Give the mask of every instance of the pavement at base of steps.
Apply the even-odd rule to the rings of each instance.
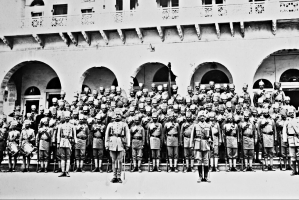
[[[191,198],[202,199],[212,198],[245,199],[263,198],[278,199],[299,199],[298,187],[299,181],[299,175],[295,176],[290,176],[291,171],[273,171],[269,172],[258,171],[254,172],[211,172],[210,177],[211,183],[197,183],[198,173],[168,173],[162,172],[148,173],[150,172],[134,173],[126,172],[124,183],[111,183],[112,173],[70,173],[70,178],[65,177],[59,178],[57,173],[23,173],[19,172],[13,173],[0,173],[0,195],[1,199],[23,199],[27,198],[34,199],[65,199],[100,199],[102,198],[107,199],[111,198],[116,199],[155,199],[159,198],[176,199],[187,199]]]

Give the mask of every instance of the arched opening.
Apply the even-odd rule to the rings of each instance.
[[[222,84],[227,83],[227,84],[232,83],[233,83],[233,79],[231,74],[229,70],[223,65],[219,63],[215,62],[206,62],[201,64],[196,68],[195,69],[191,79],[190,84],[193,88],[195,84],[195,82],[198,82],[202,84],[207,84],[211,81],[213,81],[216,83]]]
[[[265,79],[260,79],[256,81],[253,86],[253,89],[259,89],[259,82],[262,81],[264,82],[264,88],[267,89],[272,89],[273,87],[273,85],[269,80]]]
[[[286,95],[291,97],[291,104],[297,108],[299,105],[299,99],[297,98],[299,95],[299,50],[297,49],[283,49],[272,53],[263,60],[256,71],[253,81],[254,83],[260,79],[267,79],[272,83],[277,82],[281,82],[281,86]]]
[[[167,66],[161,63],[156,62],[152,62],[150,63],[146,63],[140,66],[136,72],[136,73],[137,74],[132,76],[133,80],[133,85],[134,89],[140,88],[139,87],[139,83],[143,83],[145,88],[151,89],[151,85],[154,81],[157,85],[168,83],[168,70]],[[176,76],[171,71],[171,78],[172,84],[176,84],[175,83]]]
[[[118,82],[116,77],[114,73],[109,69],[105,67],[93,67],[89,69],[82,75],[81,80],[82,81],[81,85],[87,85],[92,90],[94,89],[99,90],[100,87],[105,87],[103,88],[111,87],[111,85],[118,86]]]
[[[31,8],[33,6],[44,6],[45,5],[43,0],[35,0],[30,4]]]
[[[153,82],[168,82],[169,80],[169,69],[165,66],[161,68],[155,73],[153,80]],[[171,82],[175,82],[176,77],[171,70],[170,74],[171,72]]]
[[[297,69],[289,69],[285,71],[285,73],[284,71],[280,77],[280,82],[299,82],[299,70]]]
[[[1,86],[3,102],[1,107],[3,112],[7,114],[11,113],[16,105],[20,105],[26,112],[29,112],[31,105],[36,105],[36,107],[42,106],[46,108],[48,107],[48,98],[49,94],[47,88],[49,82],[53,79],[57,77],[56,73],[50,66],[45,63],[38,61],[27,61],[19,64],[9,70],[2,81]],[[7,99],[3,94],[5,94],[5,88],[9,88],[8,89]]]
[[[61,89],[61,85],[60,81],[58,77],[54,77],[56,78],[51,79],[47,85],[46,89]]]
[[[37,87],[33,86],[31,87],[30,87],[26,90],[24,95],[40,95],[41,94],[39,89]]]
[[[205,74],[204,75],[201,80],[201,84],[209,84],[210,81],[214,81],[216,83],[229,83],[229,80],[226,74],[223,72],[219,70],[212,70],[210,71]]]

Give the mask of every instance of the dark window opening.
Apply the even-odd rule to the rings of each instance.
[[[53,5],[53,15],[65,15],[67,14],[68,6],[67,4],[60,4],[58,5]]]
[[[93,11],[93,9],[81,9],[81,13],[92,13]]]
[[[31,16],[34,17],[38,17],[43,16],[43,13],[41,12],[31,12]]]
[[[282,74],[280,78],[280,82],[299,82],[299,70],[295,69],[291,69],[287,70]]]
[[[154,75],[153,82],[168,82],[169,71],[167,67],[165,66],[161,68],[156,72],[156,74]],[[176,78],[176,77],[171,70],[171,81],[174,82]]]
[[[216,0],[216,2],[214,3],[219,4],[223,4],[225,2],[222,0]]]
[[[130,10],[136,9],[138,6],[138,0],[130,0]]]
[[[60,81],[58,77],[54,77],[56,78],[51,79],[47,85],[46,89],[61,89],[61,85]]]
[[[212,4],[212,0],[203,0],[202,4],[205,5],[211,5]]]
[[[179,0],[171,0],[172,4],[172,7],[179,7]]]
[[[34,0],[31,4],[30,6],[44,6],[44,4],[43,0]]]
[[[123,10],[123,0],[116,0],[116,5],[115,6],[117,11],[119,11]]]
[[[265,79],[260,79],[256,81],[253,86],[253,89],[258,89],[259,87],[259,82],[262,80],[264,82],[264,86],[265,90],[267,88],[273,88],[273,86],[271,82],[269,80]]]
[[[39,89],[37,87],[33,86],[31,87],[30,87],[25,91],[25,95],[40,95],[41,94]]]
[[[163,7],[168,7],[168,0],[160,0],[160,6]]]
[[[210,81],[214,81],[216,83],[229,83],[229,79],[227,75],[223,72],[219,70],[212,70],[208,72],[202,77],[201,84],[209,84]]]

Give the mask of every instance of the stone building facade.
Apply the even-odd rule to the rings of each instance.
[[[51,106],[51,99],[59,94],[61,90],[66,91],[66,100],[71,101],[75,92],[80,92],[83,86],[87,86],[91,89],[97,89],[101,86],[107,87],[113,84],[120,86],[126,95],[131,88],[143,82],[147,88],[153,82],[160,84],[167,82],[167,65],[170,61],[172,68],[172,83],[178,85],[180,93],[184,95],[188,86],[198,82],[205,84],[209,78],[221,83],[234,83],[238,93],[244,83],[248,83],[250,92],[254,92],[254,86],[261,78],[266,82],[270,91],[274,81],[281,81],[284,91],[292,97],[292,104],[299,106],[298,94],[299,78],[299,28],[298,24],[299,12],[299,0],[267,0],[263,1],[235,0],[50,0],[2,0],[0,8],[0,79],[1,83],[0,100],[0,111],[7,114],[13,110],[15,105],[21,105],[24,110],[33,104],[46,107]]]

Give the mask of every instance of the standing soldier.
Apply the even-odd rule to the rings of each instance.
[[[215,112],[210,112],[209,115],[210,122],[209,122],[211,129],[212,138],[213,142],[211,152],[211,157],[210,161],[212,169],[212,171],[216,171],[219,172],[218,166],[219,152],[219,147],[223,141],[221,130],[220,126],[216,119],[216,115]]]
[[[115,117],[115,121],[108,124],[105,135],[105,146],[107,150],[110,150],[110,155],[112,159],[113,177],[114,178],[110,181],[113,183],[122,183],[121,177],[121,173],[122,161],[124,151],[129,149],[130,145],[130,131],[127,124],[126,123],[121,121],[122,119],[122,114],[121,110],[117,108],[114,113]]]
[[[245,167],[243,171],[253,171],[252,166],[254,154],[254,148],[256,140],[256,130],[255,126],[249,119],[249,115],[250,115],[248,111],[245,111],[244,114],[244,122],[241,122],[240,126],[241,130],[241,139],[243,152],[243,157],[245,160]],[[249,162],[249,166],[248,164]]]
[[[77,143],[76,132],[76,130],[74,126],[69,122],[70,118],[70,113],[71,112],[68,111],[64,112],[65,122],[58,127],[57,140],[57,147],[58,147],[60,151],[61,161],[61,166],[62,172],[59,177],[70,177],[69,172],[70,164],[70,160],[72,145],[73,143]]]
[[[161,169],[159,168],[160,164],[160,156],[161,148],[163,143],[162,141],[163,137],[162,132],[162,124],[158,122],[158,115],[155,111],[152,115],[152,122],[148,125],[147,132],[148,140],[148,144],[150,144],[151,154],[151,155],[153,162],[153,168],[149,171],[156,171],[161,172]]]
[[[208,180],[209,166],[209,162],[210,144],[209,144],[212,140],[211,130],[209,125],[205,122],[205,112],[203,111],[198,112],[199,122],[193,126],[193,128],[191,132],[190,145],[193,150],[194,148],[195,159],[199,160],[198,161],[198,170],[199,176],[198,183],[203,182],[211,182]]]
[[[103,119],[104,119],[102,114],[97,114],[96,118],[96,122],[97,123],[93,124],[91,131],[93,140],[93,155],[95,166],[95,170],[94,168],[93,172],[101,172],[102,174],[102,164],[104,145],[104,139],[106,126],[103,121]]]
[[[24,170],[23,168],[22,172],[29,172],[29,168],[31,155],[32,152],[27,152],[25,148],[26,148],[26,145],[29,145],[33,147],[32,144],[34,143],[35,139],[35,135],[34,130],[30,128],[31,123],[29,120],[25,120],[24,124],[25,126],[25,127],[22,131],[20,137],[20,141],[19,143],[22,150],[23,160]],[[27,166],[26,163],[26,158],[27,160]]]
[[[274,148],[274,144],[276,140],[276,128],[274,120],[270,118],[269,111],[266,107],[264,110],[263,108],[263,114],[264,118],[259,121],[258,127],[259,135],[261,138],[263,145],[264,156],[265,162],[265,164],[266,168],[268,164],[268,170],[271,171],[275,171],[273,168],[273,162]],[[270,162],[269,166],[267,161],[269,157]]]
[[[227,153],[226,152],[229,162],[229,169],[226,171],[238,171],[236,168],[236,162],[238,151],[239,132],[237,124],[233,122],[233,117],[231,113],[227,115],[227,121],[223,128],[224,141],[226,145],[225,146]]]
[[[130,132],[132,140],[132,155],[134,170],[133,168],[132,172],[139,171],[141,174],[141,163],[143,155],[143,150],[145,143],[145,132],[143,127],[141,126],[140,121],[141,120],[139,115],[136,115],[134,118],[134,125],[131,127]]]
[[[19,148],[19,143],[20,133],[17,129],[18,122],[16,121],[12,121],[10,126],[10,130],[8,134],[7,145],[9,160],[9,168],[8,172],[13,172],[17,171],[15,169],[16,166]],[[14,162],[12,166],[12,158],[14,158]]]
[[[79,119],[79,123],[76,127],[76,135],[77,141],[75,145],[75,152],[76,168],[75,172],[85,172],[83,169],[83,162],[85,158],[86,149],[88,136],[89,136],[89,131],[88,127],[85,123],[84,116],[80,114]]]
[[[1,164],[5,155],[4,154],[6,148],[6,144],[8,135],[7,126],[5,123],[4,125],[2,119],[1,122],[2,125],[0,129],[0,168],[1,166]],[[0,172],[2,172],[1,168],[0,170]]]
[[[49,122],[47,118],[43,118],[42,120],[41,118],[41,126],[38,131],[36,138],[36,144],[39,145],[39,154],[40,168],[38,172],[43,172],[47,173],[48,161],[50,147],[51,141],[53,134],[53,128],[50,128],[49,126]]]
[[[182,139],[181,140],[183,144],[184,150],[184,155],[186,164],[187,172],[189,172],[193,171],[194,161],[194,152],[192,148],[191,150],[190,143],[191,132],[194,126],[193,123],[192,117],[190,112],[187,112],[186,115],[186,122],[183,123],[181,127],[181,135]],[[190,163],[189,161],[190,159]]]
[[[283,131],[283,142],[288,143],[289,147],[289,155],[290,155],[293,167],[293,171],[291,175],[291,176],[298,175],[297,166],[296,167],[297,163],[299,166],[298,160],[298,154],[299,140],[298,136],[299,132],[299,125],[298,127],[299,122],[298,118],[291,118],[284,124]],[[289,115],[293,115],[293,110],[289,110]]]
[[[179,172],[177,171],[179,171],[177,167],[178,155],[178,147],[180,143],[181,145],[180,138],[180,129],[178,123],[175,123],[175,120],[173,116],[173,112],[171,110],[168,115],[168,122],[166,122],[163,130],[163,134],[165,138],[165,144],[167,147],[167,148],[169,163],[171,171]]]
[[[277,132],[277,139],[279,143],[280,147],[280,156],[283,157],[285,167],[286,166],[287,166],[285,170],[284,168],[283,171],[288,170],[292,170],[291,165],[291,158],[287,156],[290,156],[289,155],[289,151],[287,142],[284,142],[283,137],[283,131],[286,131],[286,128],[285,130],[283,129],[287,122],[295,117],[294,116],[292,112],[289,112],[290,116],[290,119],[287,119],[286,114],[287,113],[281,113],[281,119],[280,119],[276,122]],[[288,157],[288,167],[287,164],[287,158]]]

